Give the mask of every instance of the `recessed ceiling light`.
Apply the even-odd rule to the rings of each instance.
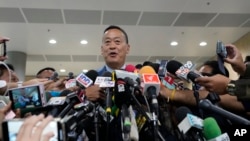
[[[169,44],[172,46],[177,46],[178,44],[178,42],[174,41],[173,41]]]
[[[60,69],[60,72],[66,72],[66,70],[64,69]]]
[[[84,44],[88,44],[88,41],[86,40],[81,40],[81,42],[79,43]]]
[[[50,42],[48,43],[52,44],[56,44],[58,42],[56,40],[52,39],[48,41]]]
[[[200,42],[200,44],[198,45],[202,46],[206,46],[207,44],[207,42]]]
[[[82,72],[85,73],[89,71],[87,69],[83,69]]]

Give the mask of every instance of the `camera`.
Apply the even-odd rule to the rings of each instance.
[[[15,119],[10,120],[6,120],[2,123],[3,139],[5,141],[16,141],[17,135],[22,124],[23,124],[24,120],[25,119],[21,119],[17,118]],[[42,134],[46,134],[47,132],[51,132],[51,130],[54,134],[54,136],[49,140],[52,141],[65,141],[66,139],[64,125],[59,118],[55,118],[45,127],[42,133]],[[39,124],[39,123],[40,122],[36,123]]]
[[[221,57],[222,58],[226,58],[227,56],[227,51],[224,45],[221,41],[217,41],[216,47],[216,51],[217,55]]]
[[[16,109],[18,108],[22,109],[27,108],[41,107],[45,106],[46,100],[45,101],[44,91],[44,87],[41,83],[40,85],[32,85],[21,87],[9,89],[8,92],[9,97],[12,102],[12,109]]]

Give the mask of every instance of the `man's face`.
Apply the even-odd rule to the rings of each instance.
[[[0,75],[0,80],[5,80],[7,82],[18,82],[19,80],[19,79],[15,72],[11,70],[10,69],[11,81],[9,78],[9,73],[6,69],[1,71],[3,71],[3,73],[1,77]]]
[[[118,67],[121,67],[125,62],[126,54],[128,54],[130,47],[126,42],[125,36],[120,30],[116,29],[110,29],[104,33],[101,49],[101,51],[106,63],[112,65],[114,68],[114,65]]]

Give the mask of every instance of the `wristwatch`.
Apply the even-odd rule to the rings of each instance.
[[[228,94],[233,95],[235,95],[236,89],[235,81],[233,80],[231,80],[227,85],[227,89],[226,89]]]

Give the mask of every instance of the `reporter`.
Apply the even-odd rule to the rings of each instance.
[[[49,122],[53,120],[53,118],[52,116],[48,116],[45,118],[43,114],[39,114],[41,115],[34,115],[30,117],[26,118],[24,122],[20,128],[17,137],[17,141],[49,141],[50,138],[54,136],[53,132],[49,132],[43,135],[42,136],[43,129],[47,126]],[[37,123],[40,121],[41,122],[38,126]]]

